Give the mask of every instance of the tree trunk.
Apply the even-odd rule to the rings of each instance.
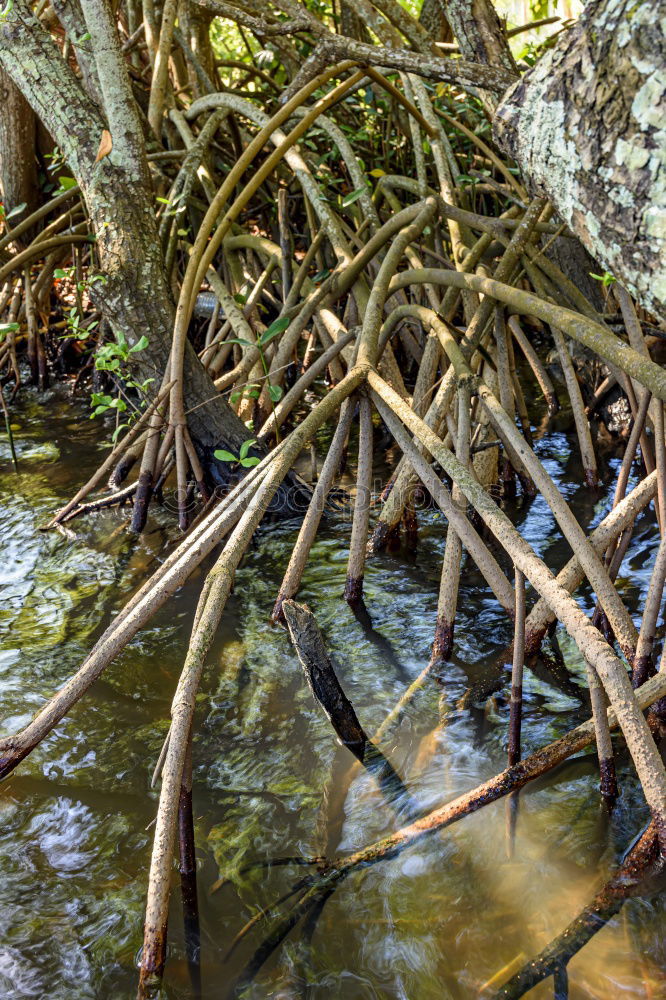
[[[21,204],[26,204],[25,215],[38,207],[39,190],[35,157],[36,139],[36,124],[34,112],[10,77],[0,67],[0,184],[5,211],[9,212]]]
[[[156,226],[152,190],[141,124],[120,53],[116,31],[103,0],[87,0],[82,6],[93,44],[105,47],[96,60],[100,90],[104,99],[106,122],[102,117],[25,1],[18,0],[0,30],[0,65],[6,70],[60,147],[82,190],[89,213],[104,281],[94,285],[95,297],[115,333],[123,332],[131,344],[145,334],[149,345],[135,356],[143,377],[153,377],[158,388],[169,356],[175,311],[166,278]],[[189,342],[185,354],[185,399],[189,430],[206,469],[214,471],[213,451],[221,446],[236,453],[249,435],[246,426],[220,397]],[[109,129],[113,143],[112,151],[97,162],[96,158],[104,128]]]
[[[438,42],[449,43],[453,41],[453,34],[449,23],[446,16],[446,11],[445,0],[424,0],[419,17],[419,21],[428,32],[433,41]]]
[[[505,96],[497,111],[495,134],[505,149],[513,156],[538,190],[547,195],[560,215],[594,257],[647,308],[662,319],[666,319],[666,203],[664,133],[666,117],[666,85],[662,71],[666,54],[666,0],[638,4],[633,0],[590,0],[581,17]]]
[[[470,61],[504,69],[516,77],[518,72],[506,35],[498,16],[490,0],[445,0],[446,15],[464,59]]]

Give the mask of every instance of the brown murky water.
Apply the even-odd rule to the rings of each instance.
[[[507,860],[505,803],[493,805],[398,856],[347,878],[328,901],[311,934],[297,928],[261,971],[243,996],[330,1000],[468,1000],[508,962],[535,954],[574,917],[647,821],[646,811],[624,755],[620,759],[622,798],[611,821],[599,807],[594,757],[586,754],[521,794],[515,857]],[[149,780],[163,740],[202,575],[193,578],[108,670],[76,709],[0,789],[0,998],[68,1000],[133,997],[156,797]],[[346,796],[335,794],[352,763],[313,702],[285,633],[267,621],[297,525],[265,528],[241,566],[202,684],[196,723],[194,804],[199,863],[204,997],[222,999],[262,938],[259,928],[224,962],[230,940],[257,910],[285,892],[304,870],[288,866],[244,870],[251,862],[349,852],[395,829],[396,821],[367,775],[357,773]],[[114,611],[168,551],[175,536],[172,521],[158,512],[138,543],[118,529],[126,515],[115,510],[75,524],[76,539],[35,530],[99,462],[98,428],[59,390],[47,403],[27,394],[13,416],[21,475],[12,474],[6,437],[0,440],[3,534],[0,570],[0,732],[11,733],[73,672]],[[358,623],[342,599],[349,525],[343,516],[331,515],[315,547],[300,595],[317,611],[344,685],[365,726],[371,733],[428,660],[445,528],[442,520],[429,513],[424,519],[418,562],[400,553],[371,560],[365,590],[374,632]],[[504,767],[508,707],[503,697],[463,713],[455,704],[470,683],[484,678],[511,636],[509,624],[475,572],[464,573],[455,654],[444,683],[445,719],[438,725],[440,689],[433,681],[422,691],[382,747],[421,806],[436,806]],[[665,997],[664,898],[631,900],[570,964],[571,999]],[[587,716],[581,699],[584,668],[564,634],[559,634],[570,680],[554,679],[543,666],[525,676],[524,750],[554,739]],[[539,443],[539,452],[585,527],[601,517],[608,501],[587,494],[567,436],[560,431]],[[647,589],[656,528],[649,512],[637,526],[621,579],[625,600],[636,610]],[[553,569],[568,555],[543,501],[512,510],[520,529]],[[177,888],[173,896],[164,997],[191,998]],[[552,979],[529,995],[553,997]]]

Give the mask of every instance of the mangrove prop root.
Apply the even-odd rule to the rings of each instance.
[[[376,779],[380,789],[388,804],[399,812],[416,815],[417,809],[410,801],[402,780],[379,748],[368,738],[340,684],[332,664],[320,629],[313,614],[307,606],[288,600],[283,603],[283,611],[291,639],[304,672],[309,687],[331,724],[340,741],[351,751],[356,758]]]
[[[529,961],[496,992],[492,996],[492,1000],[517,1000],[548,976],[556,976],[594,935],[600,931],[631,896],[658,891],[663,886],[666,859],[660,851],[658,834],[655,824],[651,823],[626,856],[621,866],[577,916],[539,955]],[[491,994],[484,992],[483,997],[491,1000]]]
[[[375,398],[385,402],[411,431],[417,434],[443,468],[455,481],[528,580],[547,601],[576,643],[584,656],[598,672],[611,703],[617,710],[623,732],[645,795],[662,837],[666,843],[666,771],[648,727],[632,694],[631,684],[623,664],[566,591],[558,584],[553,575],[493,500],[428,427],[376,373],[369,371],[367,377]]]
[[[368,738],[359,721],[352,705],[344,693],[329,658],[321,632],[310,609],[291,600],[286,600],[282,606],[292,642],[297,653],[306,679],[314,697],[326,715],[339,739],[354,755],[360,762],[363,758]]]
[[[594,722],[588,720],[558,740],[536,751],[482,784],[379,841],[330,864],[319,874],[312,877],[311,886],[286,916],[275,915],[277,922],[256,951],[252,959],[233,987],[237,990],[252,978],[299,920],[322,895],[327,893],[353,872],[392,858],[432,834],[440,831],[489,804],[515,792],[530,782],[551,770],[593,742],[595,737]],[[644,709],[666,694],[666,673],[652,678],[636,692],[638,703]],[[608,717],[611,729],[618,724],[613,710],[609,708]],[[232,989],[230,996],[237,995]]]

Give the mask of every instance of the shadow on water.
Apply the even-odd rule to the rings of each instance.
[[[507,859],[504,803],[491,806],[398,856],[349,877],[272,956],[243,994],[247,998],[470,1000],[499,969],[540,952],[590,898],[648,817],[625,754],[618,758],[622,796],[611,820],[599,809],[595,758],[586,753],[521,792],[513,858]],[[203,572],[199,571],[112,665],[56,732],[0,788],[0,998],[128,998],[134,995],[156,795],[149,782],[162,743]],[[261,932],[249,933],[225,963],[224,956],[241,926],[310,870],[288,860],[347,854],[396,829],[396,816],[367,770],[350,773],[351,760],[314,704],[286,632],[267,623],[297,525],[265,528],[242,564],[205,673],[197,710],[194,747],[194,821],[197,845],[203,997],[223,999],[261,940]],[[75,525],[75,539],[35,530],[96,466],[102,453],[97,428],[77,416],[70,400],[54,393],[47,408],[28,393],[13,417],[21,476],[13,475],[5,441],[0,442],[4,524],[0,585],[0,699],[3,734],[19,728],[76,666],[111,616],[165,554],[176,536],[172,522],[157,510],[150,533],[137,542],[116,531],[125,513],[111,510]],[[315,545],[299,597],[314,609],[346,692],[371,733],[428,661],[446,527],[441,518],[423,513],[417,561],[390,554],[368,564],[365,591],[369,619],[360,621],[342,600],[349,526],[332,513]],[[381,747],[421,808],[434,807],[492,775],[505,764],[508,673],[492,697],[465,711],[456,707],[468,687],[486,680],[511,637],[511,626],[474,570],[465,571],[461,591],[455,655],[440,684],[426,683]],[[663,899],[632,899],[569,965],[571,998],[662,997],[666,941]],[[561,659],[555,671],[546,659],[526,671],[523,733],[526,750],[549,742],[586,717],[583,665],[564,632],[557,630]],[[584,490],[564,432],[538,442],[542,458],[586,529],[602,517],[609,501]],[[570,554],[539,497],[512,512],[525,536],[555,571]],[[192,1000],[177,876],[175,872],[164,997]],[[649,512],[637,524],[620,587],[630,609],[641,606],[651,565],[643,553],[657,531]],[[536,987],[530,997],[553,997],[552,980]],[[580,602],[591,612],[591,595],[583,591]]]

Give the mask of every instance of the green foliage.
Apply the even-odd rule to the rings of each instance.
[[[341,203],[342,207],[346,207],[354,203],[361,198],[367,189],[365,188],[359,188],[343,197]]]
[[[238,456],[224,449],[214,451],[214,457],[219,461],[232,464],[237,464],[244,468],[249,468],[259,464],[260,460],[257,456],[248,456],[249,449],[256,443],[256,439],[248,439],[242,443]]]
[[[187,207],[185,200],[185,193],[181,192],[170,199],[158,195],[155,200],[159,203],[165,205],[164,214],[167,217],[173,217],[183,213]]]
[[[551,5],[550,0],[530,0],[529,6],[532,17],[535,21],[549,16]],[[552,6],[556,7],[557,3]]]
[[[11,322],[9,323],[0,323],[0,344],[4,341],[9,333],[18,331],[19,327],[19,323],[15,322]]]
[[[606,288],[610,287],[617,279],[609,272],[605,272],[601,275],[589,272],[590,276],[595,280],[599,281]]]
[[[90,404],[93,409],[90,419],[114,410],[117,414],[128,413],[128,421],[117,425],[112,436],[114,444],[121,431],[130,425],[139,413],[130,406],[126,394],[126,390],[135,390],[143,399],[154,379],[150,378],[140,382],[136,380],[131,370],[132,357],[147,347],[149,343],[148,339],[144,334],[133,346],[129,345],[124,334],[120,331],[115,342],[102,345],[97,351],[95,359],[95,367],[97,371],[106,371],[121,380],[124,386],[115,397],[105,393],[92,392]]]
[[[271,340],[286,330],[290,323],[289,317],[282,316],[276,319],[259,335],[254,343],[244,338],[229,338],[224,343],[237,344],[249,347],[256,347],[259,352],[262,365],[267,381],[267,387],[272,406],[282,398],[283,392],[281,386],[270,384],[268,364],[263,350]],[[234,393],[231,398],[232,403],[237,401],[243,395],[249,398],[258,398],[260,394],[259,386],[251,385],[242,393]],[[230,459],[222,459],[226,462]]]

